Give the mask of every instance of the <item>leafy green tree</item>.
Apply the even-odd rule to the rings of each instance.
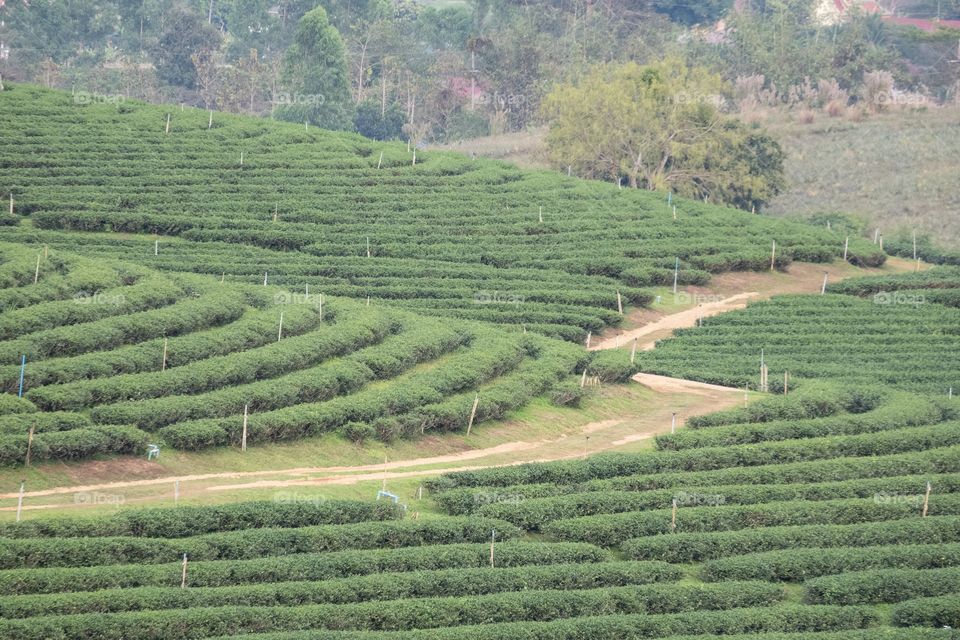
[[[354,119],[354,126],[357,132],[366,137],[381,140],[389,140],[402,138],[402,128],[405,121],[405,113],[401,105],[395,102],[388,104],[384,110],[379,99],[370,99],[360,103],[357,107]]]
[[[307,122],[328,129],[351,129],[353,122],[353,106],[350,94],[344,44],[337,30],[331,25],[323,8],[317,7],[303,16],[298,25],[294,41],[285,54],[281,75],[285,93],[275,97],[276,106],[273,114],[279,119],[300,122]]]
[[[159,79],[169,84],[194,89],[197,79],[193,56],[216,50],[219,46],[221,38],[219,32],[207,23],[205,18],[177,3],[167,14],[157,43],[152,53]]]
[[[560,85],[544,99],[544,112],[549,124],[547,142],[551,160],[559,167],[573,166],[582,177],[617,180],[625,176],[632,187],[673,191],[690,197],[705,198],[746,208],[759,206],[783,188],[783,154],[775,140],[722,114],[719,108],[725,86],[720,77],[701,68],[688,68],[681,60],[673,58],[643,67],[634,63],[596,68],[577,85]]]

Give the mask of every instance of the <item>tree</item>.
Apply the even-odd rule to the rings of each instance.
[[[303,16],[299,22],[293,43],[287,51],[284,59],[281,79],[286,93],[276,97],[275,117],[285,120],[310,123],[323,128],[344,130],[352,127],[353,106],[350,93],[344,43],[336,29],[330,24],[325,11],[322,7],[317,7]]]
[[[574,166],[580,176],[614,180],[626,177],[631,187],[672,191],[692,197],[703,198],[747,208],[760,205],[783,188],[782,151],[773,139],[722,114],[719,107],[725,85],[719,76],[700,68],[689,68],[677,58],[645,66],[629,63],[621,66],[596,68],[578,85],[561,85],[544,99],[544,112],[549,124],[547,142],[551,160],[559,167]]]
[[[203,56],[207,53],[218,49],[221,37],[218,31],[209,25],[196,13],[179,4],[171,9],[166,18],[157,43],[152,53],[156,65],[158,77],[163,81],[173,85],[194,89],[197,80],[196,69],[193,60],[194,56]]]
[[[399,139],[403,133],[402,128],[405,122],[405,114],[402,106],[395,102],[389,104],[386,109],[382,109],[380,101],[371,99],[361,102],[357,107],[354,122],[355,130],[362,135],[373,139],[384,140]]]

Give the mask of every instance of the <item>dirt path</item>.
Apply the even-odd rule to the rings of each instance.
[[[613,337],[603,339],[592,344],[589,350],[593,351],[623,347],[637,339],[639,350],[652,350],[655,346],[657,341],[670,335],[674,329],[692,327],[696,326],[699,317],[709,317],[722,313],[746,307],[749,301],[760,298],[760,294],[756,292],[738,294],[721,300],[712,301],[701,304],[696,307],[665,316],[655,321],[638,328],[621,333]]]

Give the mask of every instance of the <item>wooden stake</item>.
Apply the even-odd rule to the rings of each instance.
[[[210,110],[209,114],[208,129],[212,129],[213,119],[213,110]]]
[[[168,113],[167,115],[165,133],[167,135],[169,135],[170,131],[170,127],[171,115]]]
[[[29,467],[31,458],[32,444],[34,436],[35,425],[31,425],[28,435],[28,443],[25,460],[25,466]]]
[[[783,390],[784,395],[788,395],[789,373],[790,372],[786,371],[784,373],[784,392]]]
[[[882,252],[883,250],[883,236],[884,235],[880,234],[879,241],[879,248]]]
[[[20,522],[25,488],[25,481],[22,480],[20,485],[16,514],[16,522]]]
[[[240,158],[240,165],[243,166],[244,164],[244,153],[245,152],[241,151]]]
[[[490,550],[490,564],[491,568],[495,568],[494,552],[495,544],[495,534],[496,534],[495,530],[492,530]]]
[[[824,271],[824,277],[821,290],[821,295],[825,295],[826,290],[828,282],[828,272]]]
[[[283,313],[281,310],[279,321],[278,338],[278,342],[282,339],[283,321]]]
[[[927,481],[925,496],[923,506],[922,517],[926,518],[928,513],[929,499],[932,489],[931,484]]]
[[[630,360],[631,364],[635,364],[635,358],[638,345],[638,338],[634,338],[633,345],[631,351],[631,355]]]
[[[275,210],[273,216],[273,222],[277,222],[278,216],[278,204],[275,204]]]
[[[876,230],[875,228],[874,243],[875,244],[877,244],[878,239],[880,231],[878,227]]]
[[[14,199],[13,194],[11,191],[9,198],[9,211],[10,215],[14,215]]]
[[[620,294],[619,289],[616,293],[617,297],[617,306],[619,315],[623,316],[623,310],[621,292]]]
[[[268,282],[268,272],[265,271],[264,278],[263,286],[267,286]]]
[[[673,205],[673,219],[676,220],[677,220],[677,209],[676,205]]]
[[[586,339],[586,347],[588,350],[591,346],[592,336],[592,331],[588,331],[588,333]]]
[[[368,236],[366,239],[366,250],[367,258],[371,258],[370,240]]]
[[[477,393],[474,400],[472,407],[470,416],[468,424],[467,435],[468,437],[471,432],[472,426],[474,422],[479,402],[479,394]]]
[[[381,169],[384,153],[385,152],[381,151],[377,167],[378,170]]]
[[[248,420],[248,406],[246,403],[244,407],[243,421],[241,441],[241,450],[245,452],[247,447]]]
[[[168,350],[168,338],[164,337],[163,349],[162,362],[162,366],[161,371],[164,372],[166,367],[167,358]]]
[[[421,485],[418,487],[417,500],[422,500],[423,486],[424,485]]]
[[[187,554],[185,553],[183,554],[182,569],[182,574],[181,589],[186,588],[187,572],[188,562]]]
[[[581,388],[584,388],[586,383],[586,378],[587,372],[586,368],[585,368],[582,374],[580,385]]]
[[[225,279],[225,272],[222,272],[221,280],[221,284],[224,283]]]
[[[748,405],[749,393],[749,383],[745,383],[744,398],[744,405],[745,409]]]
[[[539,207],[539,223],[543,223],[543,219],[542,210],[543,209],[542,205],[540,206]]]
[[[772,272],[775,268],[776,244],[776,243],[775,239],[772,242],[771,266],[771,268],[770,266]]]
[[[845,241],[843,259],[846,261],[848,258],[849,240],[849,236],[847,236]]]
[[[159,241],[157,240],[155,240],[155,256],[159,255],[158,254],[158,251]]]
[[[675,532],[676,528],[677,506],[677,500],[673,499],[672,503],[671,532]]]
[[[35,271],[34,284],[38,283],[39,272],[41,257],[38,253],[36,267]]]
[[[677,256],[675,263],[675,267],[673,287],[673,294],[676,295],[677,293],[678,282],[679,266],[679,259]]]
[[[675,434],[676,424],[676,416],[677,416],[676,412],[673,412],[672,415],[671,430],[671,434]]]
[[[370,297],[368,294],[366,302],[366,306],[370,307]]]

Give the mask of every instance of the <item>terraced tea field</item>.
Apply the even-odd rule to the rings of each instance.
[[[598,183],[281,123],[137,103],[75,104],[69,94],[15,84],[0,93],[0,194],[13,194],[0,234],[0,465],[0,638],[15,640],[248,638],[252,640],[496,639],[955,640],[960,616],[960,271],[945,267],[901,275],[893,269],[831,284],[823,295],[786,294],[712,316],[678,294],[705,291],[716,274],[783,273],[795,260],[853,269],[886,263],[880,246],[826,229]],[[680,311],[685,328],[634,356],[631,341],[608,333],[616,325],[649,339],[681,322],[663,310]],[[317,467],[310,456],[325,446],[366,456],[353,467]],[[638,373],[672,375],[670,392],[619,385]],[[154,444],[196,475],[164,477],[166,467],[144,457]],[[96,497],[101,489],[117,501],[67,509],[53,496]],[[365,448],[406,450],[409,459],[372,465]],[[338,499],[333,484],[363,483],[363,502]],[[508,441],[468,441],[463,434],[513,428]],[[256,450],[271,444],[284,466],[257,467]],[[20,477],[43,481],[41,491],[17,492]],[[77,487],[62,479],[81,470],[92,484]],[[242,469],[211,467],[253,454]],[[635,448],[591,456],[591,450],[633,444]],[[695,407],[672,429],[679,407]],[[198,482],[181,496],[181,479]],[[762,363],[768,384],[758,391]]]

